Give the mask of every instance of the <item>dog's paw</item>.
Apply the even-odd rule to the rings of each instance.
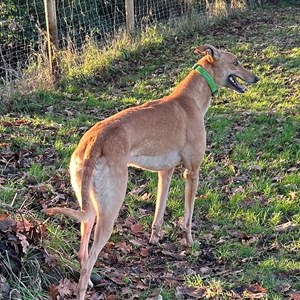
[[[187,238],[183,238],[180,240],[180,244],[185,247],[190,248],[191,248],[193,244],[193,240],[188,240]]]
[[[160,227],[154,227],[156,226],[152,227],[151,238],[150,236],[149,243],[153,245],[157,245],[162,238],[163,238],[164,233],[161,229]]]
[[[149,244],[156,245],[157,245],[159,241],[159,237],[156,235],[152,234],[149,241]]]

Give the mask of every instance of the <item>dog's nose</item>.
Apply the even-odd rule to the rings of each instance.
[[[254,83],[258,82],[260,80],[258,76],[255,76],[254,79]]]

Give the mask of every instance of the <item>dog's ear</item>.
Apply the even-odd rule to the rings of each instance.
[[[220,58],[220,54],[217,48],[208,44],[205,44],[205,45],[197,47],[194,52],[196,54],[201,54],[207,56],[208,56],[209,61],[212,63]]]

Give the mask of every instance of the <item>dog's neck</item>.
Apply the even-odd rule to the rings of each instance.
[[[213,97],[218,91],[218,89],[211,75],[206,70],[206,69],[201,66],[198,63],[193,66],[193,70],[195,70],[201,74],[204,79],[205,79],[211,90]]]
[[[206,80],[198,71],[192,70],[182,82],[176,87],[171,96],[180,99],[180,101],[193,101],[198,109],[200,114],[204,116],[208,109],[211,103],[212,95],[211,89]],[[200,61],[197,63],[200,64]]]

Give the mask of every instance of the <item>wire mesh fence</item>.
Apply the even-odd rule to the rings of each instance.
[[[44,47],[46,26],[45,6],[46,0],[2,0],[0,3],[0,77],[5,77],[13,75],[17,70],[22,69],[40,48]],[[59,48],[67,47],[71,45],[76,49],[80,49],[87,39],[92,36],[99,41],[104,42],[125,27],[126,21],[125,0],[55,0],[56,7],[58,39]],[[189,0],[134,0],[134,18],[136,28],[140,28],[156,21],[166,20],[184,14],[188,11],[188,4]],[[201,2],[209,0],[199,0],[194,2]]]
[[[46,49],[45,43],[46,29],[46,20],[45,7],[48,1],[54,1],[56,9],[56,24],[58,35],[58,39],[57,44],[60,49],[71,47],[76,50],[80,49],[91,36],[98,41],[104,43],[109,40],[121,30],[126,29],[126,1],[133,1],[134,13],[134,25],[136,29],[142,29],[146,26],[155,22],[167,21],[189,13],[191,8],[204,11],[210,6],[219,1],[227,2],[225,0],[1,0],[0,5],[0,78],[10,78],[21,69],[28,64],[28,61],[39,51],[44,48]],[[233,1],[247,1],[245,0],[228,0],[228,2]]]
[[[42,1],[30,0],[25,0],[7,1],[5,0],[0,3],[0,76],[4,76],[12,73],[26,65],[28,59],[32,53],[32,49],[36,49],[42,37],[39,30],[45,27],[45,20],[43,12],[44,9]]]

